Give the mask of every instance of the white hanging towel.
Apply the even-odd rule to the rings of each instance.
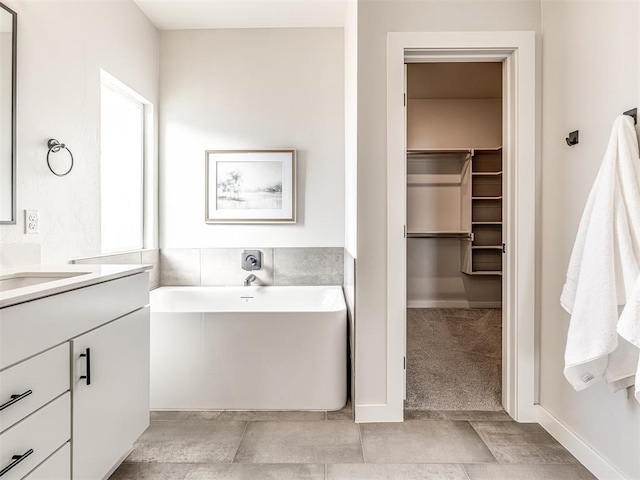
[[[618,322],[617,331],[624,341],[628,342],[635,347],[637,351],[640,351],[640,276],[636,283],[634,291],[628,299]],[[637,366],[635,381],[635,397],[640,403],[640,361]]]
[[[622,115],[615,120],[607,149],[584,210],[573,249],[561,298],[561,305],[571,316],[565,353],[565,377],[576,390],[582,390],[604,377],[613,391],[633,385],[638,368],[638,348],[640,344],[640,335],[637,328],[639,307],[634,315],[630,307],[622,325],[635,325],[635,330],[623,328],[619,337],[617,329],[619,315],[627,302],[639,295],[640,261],[640,158],[637,138],[632,117]],[[639,376],[635,384],[640,384]]]

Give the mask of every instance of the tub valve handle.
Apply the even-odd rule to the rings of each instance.
[[[242,252],[241,259],[241,266],[243,270],[247,271],[260,270],[262,266],[262,256],[261,251],[257,250],[246,250]]]

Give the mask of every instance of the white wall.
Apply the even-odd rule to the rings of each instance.
[[[357,119],[358,97],[357,87],[358,53],[358,18],[357,14],[358,8],[358,0],[348,0],[345,18],[344,34],[345,80],[345,199],[345,248],[355,258],[357,251],[357,127],[358,123]]]
[[[579,393],[574,392],[563,376],[564,352],[569,316],[560,306],[559,299],[582,210],[600,164],[614,118],[625,110],[638,106],[639,96],[638,2],[618,1],[556,1],[542,2],[543,50],[542,233],[541,298],[540,319],[540,405],[631,480],[640,478],[640,405],[625,391],[613,394],[601,383]],[[580,143],[572,148],[566,145],[564,139],[569,131],[580,130]]]
[[[132,1],[74,1],[6,0],[7,5],[18,13],[17,130],[17,225],[0,227],[0,244],[41,243],[43,263],[65,262],[76,257],[100,254],[99,125],[100,68],[104,69],[154,103],[158,97],[158,32]],[[75,165],[71,174],[60,178],[53,175],[46,166],[47,140],[53,137],[68,145],[74,154]],[[40,235],[24,235],[24,209],[38,209],[40,213]]]
[[[359,410],[370,405],[386,405],[386,342],[387,322],[395,320],[386,318],[386,85],[386,48],[387,32],[419,31],[485,31],[526,30],[540,31],[540,5],[538,1],[433,1],[419,2],[396,0],[392,1],[360,2],[358,13],[358,208],[356,309],[357,313],[356,332],[356,417]]]
[[[358,6],[357,0],[348,0],[346,9],[344,30],[345,84],[345,244],[344,267],[344,291],[348,311],[349,335],[350,396],[353,401],[355,397],[355,268],[355,258],[357,254],[357,119],[358,100],[357,93],[358,16],[357,14]]]
[[[342,29],[236,29],[225,30],[163,31],[161,37],[161,207],[161,247],[290,247],[302,246],[344,247],[344,155],[344,46]],[[205,150],[279,148],[297,148],[298,172],[298,222],[291,225],[210,225],[204,223],[204,168]]]

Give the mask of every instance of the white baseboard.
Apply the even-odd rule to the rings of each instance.
[[[480,301],[474,302],[469,302],[465,300],[444,301],[436,300],[431,301],[429,300],[407,300],[407,308],[462,308],[466,309],[471,308],[501,308],[503,303],[499,302],[489,301],[484,302]]]
[[[540,405],[534,407],[538,423],[546,430],[590,471],[594,475],[600,480],[629,480],[623,475],[617,469],[576,435],[556,418]]]
[[[355,404],[355,423],[371,423],[394,422],[403,422],[403,412],[401,408],[399,412],[394,412],[389,404],[369,404],[359,405]]]
[[[502,302],[490,301],[480,301],[476,302],[469,302],[469,308],[485,308],[489,309],[502,308]]]
[[[466,300],[448,301],[442,301],[436,300],[432,301],[426,300],[407,300],[407,308],[470,308],[469,304]]]

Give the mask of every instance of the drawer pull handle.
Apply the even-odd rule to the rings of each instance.
[[[1,470],[0,471],[0,477],[4,475],[13,468],[33,453],[34,453],[34,449],[29,449],[28,451],[21,455],[16,455],[12,456],[12,462]]]
[[[32,390],[27,390],[27,391],[21,394],[15,394],[10,396],[11,399],[5,403],[1,405],[0,406],[0,411],[1,411],[23,399],[29,395],[32,394]]]
[[[91,365],[90,348],[86,348],[85,352],[87,353],[80,354],[80,357],[85,357],[86,359],[86,375],[84,375],[80,376],[80,379],[86,379],[86,385],[90,385],[91,383]]]

